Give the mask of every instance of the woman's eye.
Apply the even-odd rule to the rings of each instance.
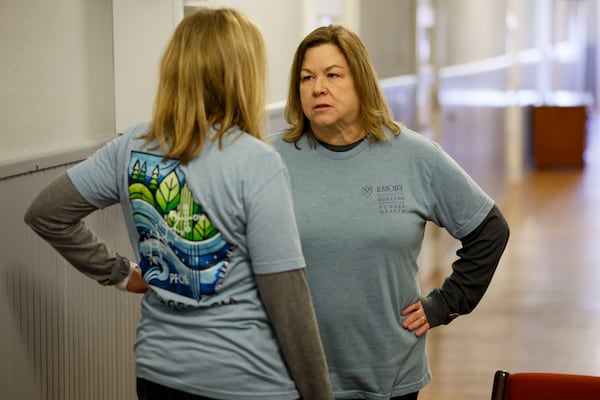
[[[301,81],[308,81],[312,79],[312,76],[302,76],[301,79]]]

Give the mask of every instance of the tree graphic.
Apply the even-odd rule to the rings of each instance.
[[[144,182],[146,177],[146,163],[145,161],[142,165],[142,166],[139,173],[139,180],[140,182]]]
[[[134,181],[139,181],[139,171],[140,167],[139,165],[139,161],[136,160],[136,161],[132,169],[131,178]]]
[[[159,167],[157,166],[153,169],[149,185],[149,189],[155,192],[158,187],[158,185]]]

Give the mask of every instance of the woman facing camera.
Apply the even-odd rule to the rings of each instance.
[[[335,397],[339,399],[416,399],[419,391],[431,380],[425,345],[427,331],[472,311],[487,289],[507,243],[509,231],[506,221],[495,203],[438,144],[395,122],[383,96],[367,52],[358,36],[344,27],[335,25],[318,28],[305,37],[296,50],[290,73],[290,86],[285,115],[289,128],[271,139],[283,157],[290,173],[295,212],[308,269],[308,278]],[[441,286],[424,295],[420,291],[418,258],[423,242],[426,224],[431,222],[442,227],[462,244],[452,270]]]

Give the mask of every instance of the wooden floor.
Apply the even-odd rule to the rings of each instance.
[[[449,325],[434,329],[429,333],[428,350],[433,377],[429,386],[420,393],[419,400],[490,400],[493,376],[496,369],[512,371],[546,371],[600,375],[600,122],[591,119],[586,154],[586,167],[582,170],[532,171],[524,180],[510,189],[505,199],[500,205],[511,226],[511,239],[489,290],[477,309],[470,315],[459,318]]]

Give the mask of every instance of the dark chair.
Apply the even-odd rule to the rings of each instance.
[[[542,372],[527,372],[511,373],[504,371],[496,371],[494,378],[492,394],[491,400],[600,400],[600,376],[594,376],[570,374]]]

